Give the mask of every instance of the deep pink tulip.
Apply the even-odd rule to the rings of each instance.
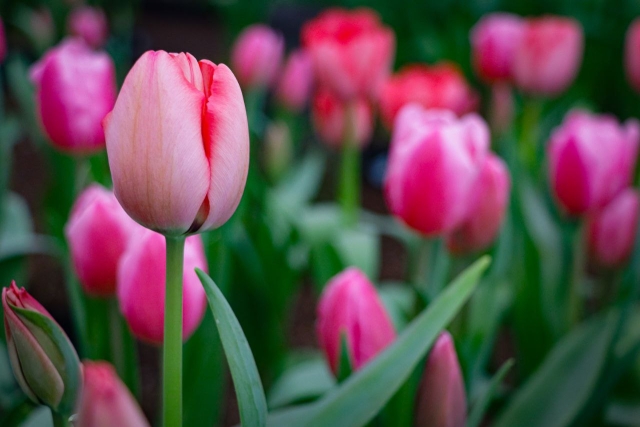
[[[164,237],[158,233],[139,227],[136,233],[132,235],[129,245],[122,257],[118,268],[117,295],[121,311],[134,335],[147,342],[158,344],[163,343],[164,329],[164,312],[166,260],[165,254],[166,244]],[[199,235],[187,237],[184,252],[183,291],[183,339],[186,341],[199,325],[204,314],[206,301],[204,290],[194,270],[196,267],[206,272],[207,266],[202,241]]]
[[[80,37],[90,46],[94,48],[99,48],[104,45],[108,37],[108,25],[106,15],[102,9],[89,6],[81,6],[73,10],[69,15],[67,23],[68,30],[71,35]]]
[[[556,96],[568,88],[576,77],[582,61],[583,47],[583,34],[581,25],[574,19],[555,16],[545,16],[526,20],[522,40],[516,52],[513,71],[516,85],[525,93],[542,96]]]
[[[241,33],[232,47],[231,60],[231,66],[243,88],[250,89],[269,87],[273,84],[280,68],[284,51],[284,41],[281,35],[271,28],[265,25],[256,24],[247,28]]]
[[[448,332],[444,331],[440,335],[430,351],[423,374],[416,404],[416,427],[464,427],[467,417],[466,396],[463,378],[452,338]]]
[[[469,114],[458,119],[453,112],[445,110],[426,110],[415,104],[409,104],[400,111],[394,125],[384,189],[385,198],[391,213],[420,234],[427,236],[449,233],[462,224],[469,210],[468,205],[473,195],[474,188],[489,147],[489,131],[485,122],[476,114]]]
[[[315,73],[320,85],[324,85],[346,101],[359,97],[369,97],[376,98],[382,83],[389,73],[395,53],[395,37],[392,30],[382,24],[377,13],[370,9],[362,8],[349,11],[344,9],[334,8],[322,12],[319,16],[304,25],[301,36],[303,44],[312,56]]]
[[[2,21],[0,18],[0,63],[2,63],[6,57],[7,51],[6,34],[5,36],[4,26]]]
[[[358,268],[351,267],[332,278],[326,286],[320,298],[317,310],[317,318],[316,329],[320,345],[327,359],[329,366],[336,375],[339,371],[341,345],[344,336],[346,340],[349,361],[353,370],[359,369],[395,340],[396,334],[392,323],[374,287],[365,275]]]
[[[279,102],[289,110],[295,112],[299,112],[304,109],[309,99],[313,83],[313,71],[311,57],[303,50],[298,50],[291,53],[280,76],[276,91],[276,95]]]
[[[220,226],[229,219],[239,204],[247,178],[249,159],[249,138],[246,112],[241,90],[232,72],[224,64],[216,65],[207,60],[198,61],[189,54],[170,54],[163,51],[149,51],[142,55],[127,75],[113,110],[105,119],[105,130],[109,163],[113,178],[115,195],[127,213],[145,227],[167,234],[181,234],[206,230]]]
[[[80,427],[148,427],[149,425],[135,399],[128,389],[119,378],[113,367],[107,362],[84,361],[83,366],[84,381],[82,394],[77,408],[76,425]]]
[[[636,18],[629,27],[626,34],[625,51],[625,68],[627,77],[630,84],[636,91],[640,92],[640,18]]]
[[[561,126],[552,133],[548,150],[551,187],[556,198],[564,210],[570,215],[579,215],[603,206],[630,184],[635,166],[640,134],[640,124],[635,120],[630,120],[621,126],[613,116],[591,114],[583,111],[574,110],[567,115]]]
[[[627,189],[622,192],[601,210],[594,213],[588,217],[587,226],[588,247],[591,260],[597,265],[607,268],[613,268],[621,266],[629,257],[633,249],[638,223],[638,218],[640,203],[640,197],[634,189]]]
[[[94,52],[80,39],[65,39],[62,43],[49,50],[30,70],[30,76],[36,87],[36,98],[39,117],[45,132],[53,144],[61,150],[75,154],[91,153],[104,148],[105,140],[102,121],[107,113],[113,108],[116,96],[115,67],[109,55],[103,52]]]

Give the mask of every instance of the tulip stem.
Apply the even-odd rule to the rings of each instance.
[[[581,288],[584,275],[586,253],[585,248],[584,229],[583,224],[579,224],[574,231],[572,243],[572,250],[571,279],[568,298],[568,323],[570,328],[579,323],[582,316],[582,301]]]
[[[346,107],[345,130],[344,140],[342,148],[338,197],[342,210],[345,221],[348,225],[354,225],[358,219],[358,213],[360,202],[360,158],[355,135],[355,109],[351,106]]]
[[[182,321],[183,298],[182,285],[185,236],[176,237],[166,236],[166,281],[163,359],[163,427],[178,427],[182,425]]]
[[[70,425],[68,418],[68,417],[53,411],[51,411],[53,422],[54,427],[69,427]]]

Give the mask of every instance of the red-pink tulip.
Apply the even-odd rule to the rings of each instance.
[[[90,46],[97,48],[102,47],[106,42],[108,35],[108,27],[106,15],[102,9],[88,6],[82,6],[73,10],[69,15],[67,24],[69,33],[74,36],[80,37]]]
[[[635,166],[640,134],[640,123],[631,119],[621,126],[615,118],[607,115],[600,115],[574,110],[568,114],[561,126],[552,133],[548,150],[551,187],[556,198],[564,210],[570,215],[578,215],[603,206],[630,184]]]
[[[5,35],[4,26],[2,21],[0,18],[0,63],[2,63],[6,56],[7,52],[6,36]]]
[[[166,259],[165,254],[166,246],[164,236],[140,227],[131,237],[130,243],[122,257],[118,268],[117,295],[121,311],[134,335],[147,342],[158,344],[163,343],[164,331],[165,287]],[[185,342],[200,324],[205,311],[206,297],[202,286],[194,270],[196,268],[206,271],[207,267],[202,241],[199,235],[187,237],[184,252],[183,288],[183,338]]]
[[[279,102],[288,109],[294,112],[300,112],[307,104],[313,84],[313,72],[311,58],[304,50],[298,50],[291,53],[280,76],[276,91],[276,95]]]
[[[466,420],[466,396],[463,378],[452,338],[448,332],[444,331],[440,335],[430,351],[423,374],[416,404],[416,427],[464,427]]]
[[[342,343],[346,338],[347,352],[352,370],[359,369],[394,341],[396,334],[392,323],[374,287],[365,275],[358,269],[351,267],[331,279],[321,295],[317,310],[317,318],[316,329],[320,345],[333,372],[338,373]]]
[[[638,225],[638,219],[640,204],[640,197],[636,190],[626,189],[602,209],[589,216],[587,222],[587,235],[590,258],[597,265],[608,268],[619,267],[628,259],[632,251]]]
[[[107,362],[84,361],[83,366],[84,381],[82,394],[77,408],[76,425],[80,427],[148,427],[149,425],[135,399],[131,393],[118,377],[113,367]]]
[[[567,89],[576,77],[582,61],[583,45],[583,33],[580,25],[575,19],[553,16],[525,20],[524,33],[515,57],[513,71],[516,84],[522,91],[530,94],[544,96],[555,96]]]
[[[61,150],[76,154],[90,153],[104,148],[105,139],[102,122],[105,116],[113,107],[116,95],[115,69],[112,59],[105,52],[94,52],[80,39],[66,39],[59,45],[49,50],[30,70],[31,78],[36,87],[36,98],[39,117],[45,132],[53,144]]]
[[[239,36],[233,46],[231,56],[231,66],[243,88],[250,89],[269,87],[274,82],[280,67],[284,51],[284,40],[276,31],[265,25],[256,24],[246,28]]]
[[[303,44],[312,56],[316,76],[320,84],[326,86],[346,101],[358,97],[376,97],[382,83],[389,73],[395,53],[395,36],[389,28],[382,25],[376,12],[370,9],[362,8],[351,11],[335,8],[322,13],[303,27],[301,36]]]
[[[625,68],[627,77],[630,84],[636,91],[640,92],[640,18],[636,18],[629,27],[626,34],[625,51]]]
[[[489,147],[489,131],[485,122],[478,115],[470,114],[458,119],[453,112],[444,110],[426,110],[415,104],[409,104],[400,111],[394,125],[387,171],[384,184],[385,199],[391,212],[411,228],[425,236],[449,233],[462,224],[469,210],[468,205],[473,195],[474,188]]]
[[[108,156],[116,196],[127,213],[145,227],[168,234],[181,234],[206,230],[220,226],[232,215],[240,201],[246,181],[249,161],[249,138],[246,112],[240,88],[232,72],[224,64],[216,65],[206,60],[198,61],[189,54],[170,54],[163,51],[148,51],[136,62],[126,78],[113,110],[104,121]]]

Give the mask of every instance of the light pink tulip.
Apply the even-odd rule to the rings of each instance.
[[[113,108],[116,96],[115,67],[109,55],[103,52],[94,52],[80,39],[65,39],[62,43],[48,51],[30,70],[30,76],[36,87],[36,98],[39,117],[45,132],[53,144],[61,150],[75,154],[82,154],[94,152],[104,148],[105,140],[102,121],[107,113]]]
[[[613,116],[591,114],[583,111],[575,110],[569,113],[560,127],[556,128],[551,136],[548,150],[551,187],[558,202],[567,213],[573,215],[580,215],[606,204],[631,183],[635,166],[640,134],[640,124],[635,120],[629,120],[622,126]]]
[[[415,104],[409,104],[400,111],[394,125],[384,189],[385,198],[391,213],[420,234],[427,236],[449,233],[462,224],[466,217],[478,177],[489,147],[489,131],[485,122],[476,114],[469,114],[458,119],[453,112],[445,110],[426,110]]]
[[[638,92],[640,92],[640,18],[636,18],[629,27],[626,34],[625,51],[625,67],[627,78],[632,87]]]
[[[284,40],[275,30],[265,25],[256,24],[247,28],[241,33],[232,47],[231,60],[231,66],[243,88],[248,89],[257,89],[271,86],[278,74],[284,52]]]
[[[67,23],[68,30],[71,35],[80,37],[90,46],[94,48],[99,48],[104,45],[108,37],[108,25],[106,15],[102,9],[88,6],[81,6],[73,10],[69,15]]]
[[[313,84],[313,72],[311,58],[304,50],[298,50],[291,53],[280,76],[276,91],[276,95],[279,102],[289,110],[295,112],[300,112],[307,104]]]
[[[170,54],[163,51],[148,51],[136,62],[126,78],[113,110],[105,119],[105,130],[109,163],[113,178],[115,195],[127,213],[145,227],[167,234],[184,234],[218,227],[228,220],[239,204],[247,178],[249,159],[249,138],[246,112],[240,88],[232,72],[224,64],[216,65],[206,60],[198,61],[189,54]]]
[[[333,372],[338,374],[342,340],[346,339],[347,348],[351,369],[355,370],[359,369],[395,340],[396,334],[392,323],[374,287],[365,275],[358,269],[351,267],[332,278],[323,291],[318,304],[316,330],[321,347]]]
[[[6,57],[7,51],[6,34],[5,36],[4,26],[2,21],[0,18],[0,63],[2,63]]]

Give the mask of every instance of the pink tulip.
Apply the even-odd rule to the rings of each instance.
[[[320,298],[317,310],[317,318],[316,329],[320,345],[324,352],[331,369],[336,375],[339,371],[339,367],[342,341],[346,339],[347,351],[352,370],[358,370],[394,341],[396,334],[392,323],[374,287],[365,275],[358,269],[351,267],[332,278],[326,286]]]
[[[166,259],[165,254],[166,244],[162,235],[140,227],[131,237],[130,243],[122,257],[118,268],[117,293],[120,309],[132,332],[135,336],[150,343],[159,344],[163,342],[164,330],[164,312]],[[206,298],[203,288],[194,270],[196,267],[206,271],[207,267],[201,236],[191,236],[186,239],[184,254],[183,287],[183,340],[187,340],[201,322],[205,310]]]
[[[129,235],[138,226],[129,218],[120,205],[112,192],[94,183],[84,191],[76,201],[65,229],[65,234],[68,242],[75,271],[85,292],[91,296],[107,297],[115,294],[118,263],[127,246]]]
[[[376,98],[381,85],[389,73],[395,53],[395,38],[391,29],[382,25],[376,12],[370,9],[362,8],[350,11],[344,9],[334,8],[323,12],[303,27],[301,36],[303,44],[313,58],[314,70],[319,82],[345,100],[351,100],[357,97],[369,97]]]
[[[466,396],[463,378],[453,342],[449,332],[443,331],[430,351],[422,377],[420,388],[416,403],[416,427],[464,427],[466,422]]]
[[[449,233],[462,224],[466,218],[470,201],[474,193],[476,181],[486,157],[489,145],[489,131],[485,122],[476,114],[469,114],[458,119],[453,112],[444,110],[426,110],[415,104],[409,104],[400,111],[394,125],[387,171],[384,184],[385,199],[391,212],[411,228],[425,236]]]
[[[277,86],[276,93],[279,102],[289,110],[295,112],[299,112],[304,109],[308,101],[313,82],[313,72],[311,58],[304,50],[298,50],[291,53],[282,72]]]
[[[515,56],[513,72],[516,85],[524,92],[535,95],[544,96],[556,96],[568,88],[575,78],[581,65],[583,49],[583,33],[580,25],[575,19],[552,16],[547,16],[527,20],[524,27],[524,35]]]
[[[6,57],[7,51],[6,37],[5,35],[4,26],[2,21],[0,18],[0,63],[2,63]]]
[[[242,87],[248,89],[257,89],[271,86],[279,71],[284,51],[284,40],[276,31],[265,25],[256,24],[247,28],[241,33],[232,47],[231,60],[231,65]]]
[[[118,377],[113,367],[107,362],[84,361],[83,365],[84,381],[83,391],[77,408],[76,425],[80,427],[148,427],[149,425],[135,399],[131,393]]]
[[[627,189],[622,192],[601,210],[589,216],[587,222],[587,234],[590,257],[595,264],[607,268],[613,268],[621,266],[629,257],[633,249],[638,223],[638,218],[640,203],[640,197],[634,189]]]
[[[247,177],[249,160],[249,138],[246,112],[240,88],[232,72],[224,64],[216,65],[206,60],[198,61],[189,54],[169,54],[163,51],[148,51],[136,62],[126,78],[113,110],[106,118],[104,123],[109,161],[116,196],[127,213],[145,227],[167,234],[181,234],[206,230],[220,226],[230,218],[240,201]]]
[[[94,48],[99,48],[104,45],[108,37],[108,27],[106,15],[102,9],[88,6],[82,6],[73,10],[69,15],[67,24],[69,33],[74,36],[80,37],[90,46]]]
[[[103,149],[105,142],[104,132],[101,123],[105,116],[113,107],[116,95],[115,69],[112,59],[105,52],[93,52],[81,39],[66,39],[62,43],[48,51],[30,70],[30,76],[36,87],[36,99],[39,116],[45,132],[53,144],[61,150],[75,154],[91,153]]]
[[[551,187],[556,198],[564,210],[570,215],[580,215],[605,205],[631,183],[635,166],[640,134],[640,124],[634,120],[629,120],[622,127],[614,117],[587,113],[582,111],[574,110],[569,113],[560,127],[556,128],[552,134],[548,150]]]
[[[631,24],[626,34],[625,53],[625,68],[628,80],[631,85],[636,91],[640,92],[640,18],[636,18]]]

